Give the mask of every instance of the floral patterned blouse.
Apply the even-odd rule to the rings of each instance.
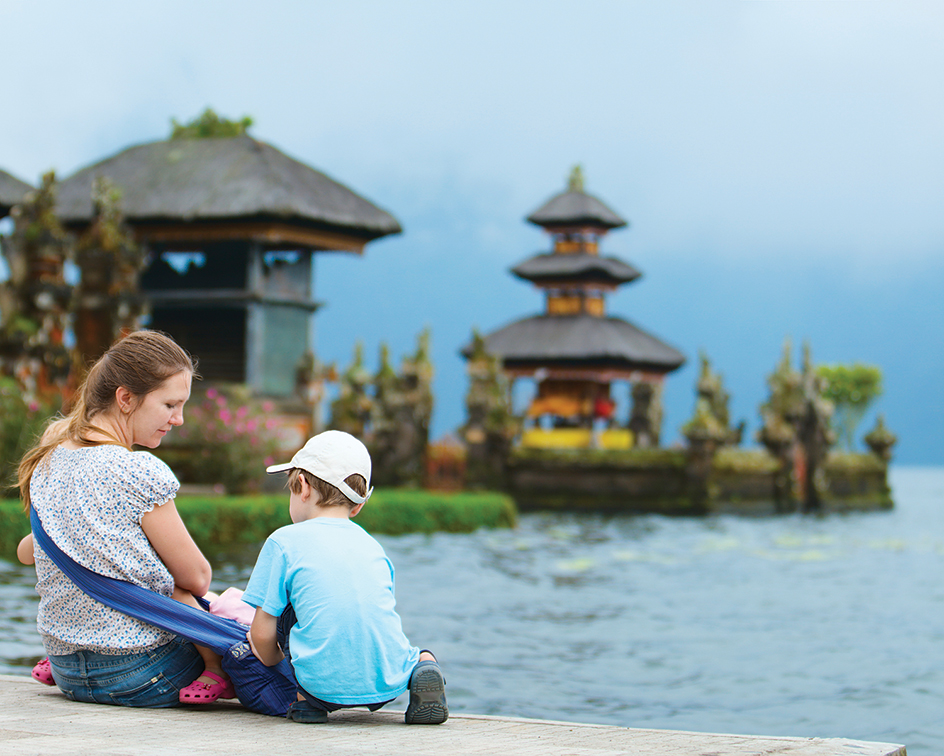
[[[132,452],[118,445],[100,445],[72,450],[57,446],[36,468],[30,481],[30,499],[49,537],[79,564],[104,575],[128,581],[170,597],[174,590],[173,578],[149,542],[140,524],[143,515],[175,497],[180,483],[166,464],[147,452]],[[37,623],[47,654],[63,655],[85,650],[108,654],[142,652],[168,643],[173,635],[124,615],[88,597],[59,570],[38,545],[34,545],[39,603]]]

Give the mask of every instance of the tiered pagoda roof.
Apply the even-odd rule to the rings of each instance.
[[[492,333],[485,337],[486,351],[502,356],[505,369],[513,373],[530,373],[541,368],[566,368],[578,365],[604,372],[638,371],[648,373],[665,373],[680,367],[686,359],[679,351],[625,320],[614,317],[600,317],[588,314],[570,315],[551,315],[543,314],[516,321]]]
[[[567,190],[553,197],[527,217],[528,222],[547,228],[562,226],[586,226],[609,230],[628,226],[628,222],[622,218],[600,200],[584,191],[582,174],[576,170],[570,180]]]
[[[632,281],[640,277],[641,273],[630,265],[614,257],[606,257],[585,253],[560,254],[554,253],[542,253],[525,261],[511,269],[512,273],[520,278],[539,284],[553,284],[559,282],[576,282],[608,284],[614,286]]]
[[[521,376],[552,372],[560,376],[577,377],[581,371],[600,380],[644,377],[651,379],[677,369],[686,361],[681,352],[626,320],[604,314],[604,294],[637,279],[642,275],[635,267],[615,257],[605,257],[598,254],[599,239],[612,229],[628,226],[627,222],[597,198],[584,192],[582,175],[577,167],[571,176],[567,190],[553,197],[528,216],[527,220],[545,229],[554,239],[554,251],[533,256],[511,269],[513,274],[534,284],[546,292],[547,308],[545,313],[516,321],[483,337],[486,350],[500,357],[507,372]],[[469,356],[468,347],[462,353]]]

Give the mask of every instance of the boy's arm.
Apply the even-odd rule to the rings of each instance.
[[[35,563],[33,544],[33,536],[31,532],[21,540],[17,547],[16,554],[19,561],[25,565],[30,565]]]
[[[247,639],[254,654],[258,658],[267,666],[273,666],[283,659],[284,655],[277,641],[277,618],[257,607],[250,630],[247,634]]]

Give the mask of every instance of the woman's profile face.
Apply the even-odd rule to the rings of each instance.
[[[131,415],[131,443],[153,449],[159,446],[163,438],[171,428],[183,424],[183,408],[191,393],[192,374],[185,370],[168,377],[156,390],[146,395]]]

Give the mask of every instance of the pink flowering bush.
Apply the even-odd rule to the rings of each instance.
[[[279,429],[273,414],[276,408],[272,402],[253,397],[244,386],[211,386],[202,390],[197,387],[185,409],[184,424],[168,437],[169,462],[185,482],[223,486],[228,493],[244,493],[258,490],[267,465],[273,464],[279,448]]]

